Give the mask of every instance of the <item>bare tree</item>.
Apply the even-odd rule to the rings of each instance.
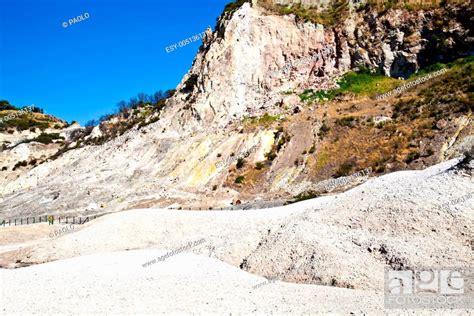
[[[138,101],[140,105],[146,104],[149,98],[148,97],[146,94],[141,92],[140,94],[139,92],[137,96],[138,100]]]
[[[135,109],[137,107],[138,103],[138,101],[136,97],[132,97],[129,102],[129,107]]]
[[[161,100],[166,98],[166,96],[163,92],[163,91],[160,90],[158,91],[153,94],[152,101],[153,104],[156,104]]]
[[[129,107],[126,102],[122,100],[123,101],[118,102],[117,105],[118,110],[122,113],[127,112],[125,111],[129,109]]]
[[[85,123],[85,127],[93,127],[98,125],[100,123],[97,120],[93,119],[91,120],[90,120]]]

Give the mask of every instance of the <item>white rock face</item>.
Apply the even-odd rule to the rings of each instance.
[[[83,129],[80,125],[79,123],[76,123],[72,124],[68,127],[64,129],[61,130],[60,136],[65,137],[63,138],[67,141],[70,141],[72,137],[72,134],[75,132]]]
[[[388,122],[392,120],[390,117],[384,116],[377,116],[373,118],[374,124],[377,125],[382,124]]]
[[[99,126],[95,126],[92,130],[92,132],[85,138],[87,139],[91,139],[98,138],[104,135],[103,134],[101,131]]]
[[[231,20],[222,22],[225,28],[224,34],[214,33],[212,43],[203,49],[207,52],[198,54],[191,70],[178,87],[178,92],[171,104],[190,103],[185,100],[190,94],[193,102],[187,111],[181,107],[177,114],[175,105],[162,116],[173,115],[176,121],[182,122],[183,128],[187,128],[194,121],[200,124],[224,127],[230,122],[241,118],[245,115],[255,115],[275,111],[275,104],[284,98],[281,92],[309,87],[323,88],[335,85],[328,79],[347,69],[347,65],[336,70],[334,60],[336,48],[334,34],[325,32],[323,28],[317,28],[312,23],[297,24],[292,16],[282,16],[264,15],[260,9],[251,7],[247,2],[233,16]],[[193,73],[198,76],[197,83],[191,94],[180,91]],[[313,76],[317,72],[324,73],[323,77]]]

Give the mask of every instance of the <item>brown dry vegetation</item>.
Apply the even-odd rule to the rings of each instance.
[[[458,123],[460,117],[466,116],[471,117],[474,106],[472,87],[474,69],[474,62],[469,59],[464,59],[448,65],[449,71],[440,76],[432,78],[426,82],[404,91],[400,94],[376,101],[364,95],[357,95],[351,92],[344,93],[346,97],[338,98],[325,103],[310,103],[303,112],[286,118],[282,121],[264,119],[261,127],[256,124],[262,120],[254,117],[251,124],[245,124],[244,129],[250,131],[259,128],[278,130],[275,134],[275,146],[267,156],[264,169],[257,170],[254,165],[247,164],[242,168],[231,172],[226,184],[240,191],[251,191],[268,186],[267,171],[277,157],[282,154],[278,149],[280,143],[299,142],[310,135],[299,135],[290,127],[309,121],[316,123],[324,122],[315,140],[314,147],[303,151],[300,157],[307,156],[306,166],[307,176],[314,181],[351,174],[369,167],[378,174],[400,170],[425,168],[438,162],[442,146],[450,140],[459,128]],[[376,116],[385,116],[392,119],[384,124],[375,125],[372,119]],[[237,176],[244,176],[245,180],[240,184],[233,183]],[[281,141],[283,135],[291,129],[292,136]],[[472,134],[472,123],[467,129],[462,135]]]

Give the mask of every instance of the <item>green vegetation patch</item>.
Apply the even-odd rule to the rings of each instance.
[[[317,192],[311,191],[306,191],[308,192],[303,192],[295,196],[294,196],[292,200],[287,202],[286,204],[290,204],[315,198],[319,197],[321,195]]]
[[[321,90],[315,91],[312,89],[308,89],[299,95],[301,101],[305,102],[315,102],[328,101],[332,100],[336,97],[348,93],[352,93],[358,96],[373,96],[394,89],[400,81],[396,79],[382,75],[376,72],[372,73],[366,69],[362,69],[362,70],[355,72],[354,71],[346,73],[337,83],[339,87],[331,90]]]
[[[474,82],[474,57],[459,59],[454,62],[445,65],[441,64],[436,64],[423,71],[435,71],[439,67],[445,66],[451,69],[444,74],[443,80],[434,84],[428,89],[422,89],[416,97],[401,98],[394,104],[392,118],[401,121],[412,121],[416,119],[430,119],[436,121],[448,117],[453,114],[467,114],[474,111],[474,91],[472,82]]]
[[[59,137],[59,133],[41,133],[39,136],[29,141],[32,142],[37,142],[45,144],[50,144],[54,142],[54,140],[64,140],[64,138],[60,136]]]
[[[289,14],[293,14],[300,19],[306,22],[310,22],[325,25],[334,25],[341,21],[345,20],[349,13],[348,1],[335,1],[328,9],[324,10],[320,10],[316,8],[311,8],[304,6],[300,4],[293,4],[286,6],[278,5],[271,7],[279,13],[285,15]]]
[[[245,178],[244,176],[239,176],[235,179],[235,183],[238,184],[242,184],[244,182]]]
[[[244,123],[248,125],[268,126],[275,122],[279,120],[281,116],[281,114],[273,115],[267,114],[269,113],[265,113],[263,116],[259,117],[250,117],[244,118]]]
[[[223,14],[224,13],[232,13],[239,9],[244,3],[249,2],[249,3],[252,1],[248,0],[238,0],[229,3],[225,6]]]
[[[18,129],[16,130],[21,131],[29,129],[33,127],[35,127],[39,128],[43,130],[49,127],[49,123],[44,121],[40,121],[36,119],[33,118],[31,114],[23,114],[18,117],[5,121],[2,123],[0,123],[0,131],[4,130],[8,127],[12,127]],[[2,118],[3,117],[5,116],[0,114]]]

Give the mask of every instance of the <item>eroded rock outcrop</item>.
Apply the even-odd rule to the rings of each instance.
[[[224,15],[218,22],[217,29],[204,44],[197,56],[192,67],[181,83],[168,111],[180,124],[180,128],[188,128],[192,121],[199,126],[224,126],[243,117],[278,111],[276,106],[285,100],[284,92],[291,91],[301,92],[307,88],[324,89],[334,87],[336,77],[356,67],[365,67],[389,76],[405,78],[421,68],[438,61],[445,61],[468,55],[472,48],[469,35],[470,27],[469,9],[451,6],[425,11],[390,10],[379,14],[373,7],[353,9],[347,19],[334,26],[325,26],[302,21],[294,15],[277,15],[254,4],[245,3],[236,13]]]

